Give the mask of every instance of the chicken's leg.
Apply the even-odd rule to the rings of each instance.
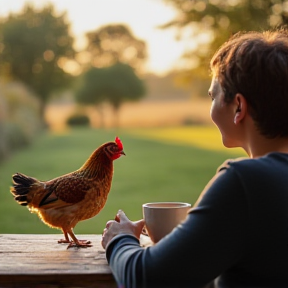
[[[92,241],[84,240],[78,240],[74,234],[72,228],[67,229],[67,231],[69,235],[73,240],[74,241],[70,241],[70,243],[67,248],[68,249],[72,247],[80,247],[85,248],[94,246],[90,244],[91,242]],[[66,236],[64,232],[65,238]]]
[[[68,233],[63,229],[62,230],[65,237],[65,239],[62,239],[58,240],[58,243],[71,243],[70,239],[69,241]]]

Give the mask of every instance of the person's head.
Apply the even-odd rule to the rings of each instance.
[[[288,30],[281,29],[276,31],[256,32],[238,33],[220,47],[211,60],[210,65],[213,75],[213,79],[217,79],[224,93],[224,101],[228,104],[232,102],[237,94],[241,94],[247,100],[248,112],[252,118],[259,132],[267,138],[284,137],[288,137]]]

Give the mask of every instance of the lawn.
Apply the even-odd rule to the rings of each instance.
[[[107,221],[115,216],[118,209],[123,209],[131,220],[139,220],[142,215],[142,204],[147,202],[160,201],[184,201],[193,204],[198,197],[205,185],[213,175],[216,169],[225,159],[242,155],[238,150],[230,154],[225,150],[211,150],[211,148],[221,146],[221,140],[218,134],[209,127],[192,128],[186,129],[179,128],[172,130],[158,129],[142,130],[118,130],[117,134],[123,142],[126,157],[122,157],[114,162],[114,176],[110,193],[105,207],[97,216],[92,219],[81,222],[74,228],[77,234],[101,233]],[[48,180],[58,176],[78,169],[95,149],[104,142],[114,140],[116,132],[112,130],[82,129],[76,129],[62,134],[42,133],[33,145],[16,153],[0,166],[0,218],[0,233],[61,233],[60,231],[49,228],[40,221],[36,215],[29,213],[26,207],[22,207],[15,202],[8,189],[11,184],[11,175],[17,171],[42,180]],[[198,138],[197,143],[186,141],[192,136]],[[200,137],[203,137],[203,148],[201,148]],[[208,140],[210,148],[206,146]]]

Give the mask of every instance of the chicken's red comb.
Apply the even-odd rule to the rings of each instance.
[[[117,145],[120,150],[123,150],[123,145],[119,137],[117,137],[116,136],[115,141]]]

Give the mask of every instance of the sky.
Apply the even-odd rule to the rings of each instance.
[[[67,17],[71,25],[72,32],[76,39],[76,48],[81,49],[85,44],[85,34],[86,32],[95,30],[104,25],[113,23],[117,24],[121,23],[129,26],[133,34],[136,38],[146,41],[148,56],[146,67],[146,71],[158,74],[164,74],[178,65],[181,56],[189,45],[186,40],[180,41],[176,41],[176,29],[159,29],[158,26],[174,19],[177,13],[171,5],[169,5],[162,0],[28,0],[0,0],[0,17],[6,16],[10,12],[16,12],[20,11],[26,2],[33,3],[35,7],[41,7],[48,3],[52,3],[57,12],[62,12],[67,11]]]

